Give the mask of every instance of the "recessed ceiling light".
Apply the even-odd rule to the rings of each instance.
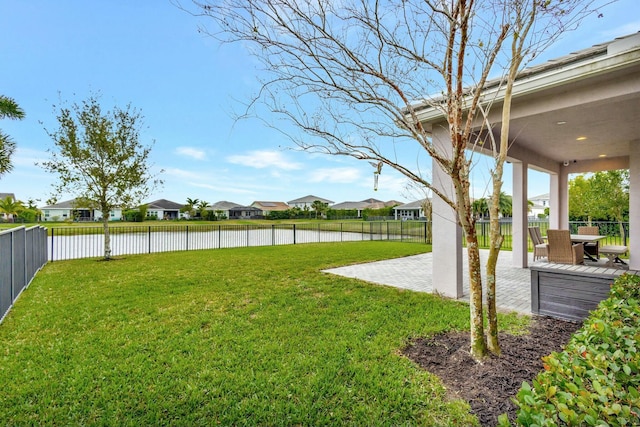
[[[581,136],[575,139],[578,141],[583,141],[587,139],[587,137],[583,136]]]
[[[555,124],[559,125],[563,125],[567,123],[566,121],[559,121]]]
[[[605,154],[600,154],[599,157],[602,158],[607,157],[607,155]]]

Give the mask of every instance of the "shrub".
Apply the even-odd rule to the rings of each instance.
[[[555,352],[543,358],[545,370],[533,380],[533,387],[525,382],[516,397],[516,404],[520,407],[517,420],[518,424],[529,426],[584,425],[606,425],[613,426],[636,425],[640,422],[640,354],[637,349],[640,338],[640,277],[628,274],[620,276],[614,283],[608,299],[604,300],[585,322],[581,330],[574,335],[563,352]],[[501,418],[501,425],[509,425],[504,414]]]
[[[131,209],[129,210],[125,210],[123,213],[123,217],[125,221],[134,222],[142,222],[145,218],[143,214],[140,210],[136,209]]]

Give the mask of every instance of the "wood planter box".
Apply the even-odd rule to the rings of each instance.
[[[547,263],[538,263],[530,266],[531,276],[531,310],[533,314],[544,315],[567,320],[580,321],[588,317],[590,311],[595,309],[601,301],[608,297],[611,284],[619,276],[625,273],[637,274],[639,272],[608,268],[584,266],[578,266]]]

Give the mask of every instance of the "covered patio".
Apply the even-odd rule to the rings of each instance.
[[[570,174],[622,169],[630,169],[630,207],[629,222],[631,231],[640,229],[640,32],[591,47],[525,70],[520,75],[515,85],[511,112],[508,159],[513,169],[511,178],[513,193],[513,252],[501,254],[501,258],[508,258],[511,266],[526,272],[527,279],[523,284],[529,291],[528,268],[532,261],[528,252],[528,191],[528,170],[532,169],[550,174],[550,228],[568,229],[568,183]],[[433,202],[433,249],[432,274],[433,292],[457,299],[463,297],[466,272],[463,268],[462,231],[457,223],[454,211],[436,196]],[[431,130],[433,141],[444,149],[450,146],[448,128],[443,116],[435,109],[425,107],[419,119]],[[496,85],[486,89],[487,99],[495,99],[490,115],[494,137],[500,138],[501,89]],[[452,194],[451,179],[433,162],[433,182],[446,194]],[[629,270],[640,270],[640,240],[631,237],[629,248]]]

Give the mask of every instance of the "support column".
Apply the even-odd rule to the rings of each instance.
[[[568,182],[569,173],[566,167],[561,167],[559,170],[559,174],[550,174],[550,205],[549,228],[556,229],[569,229],[569,205]]]
[[[631,231],[635,233],[634,236],[638,236],[638,230],[640,230],[640,142],[634,141],[629,144],[630,149],[629,164],[629,174],[630,178],[629,193],[629,226]],[[629,270],[640,270],[640,238],[631,238],[629,241]]]
[[[550,190],[549,209],[549,228],[554,229],[560,229],[560,210],[559,182],[560,182],[558,174],[552,173],[550,176],[550,185],[549,192]]]
[[[462,252],[462,228],[458,225],[456,212],[438,196],[434,196],[432,207],[433,270],[432,274],[433,292],[452,298],[458,299],[463,296]],[[453,199],[454,192],[451,178],[439,166],[436,162],[432,160],[432,185]],[[441,152],[451,154],[452,150],[449,133],[447,129],[436,128],[433,133],[433,143]]]
[[[514,162],[512,165],[512,185],[513,189],[512,204],[512,263],[514,267],[523,268],[528,267],[528,183],[528,163],[524,162]]]
[[[568,181],[569,173],[566,168],[561,168],[560,171],[558,185],[558,195],[559,201],[558,205],[559,209],[558,213],[559,215],[559,229],[569,229],[569,202]]]

